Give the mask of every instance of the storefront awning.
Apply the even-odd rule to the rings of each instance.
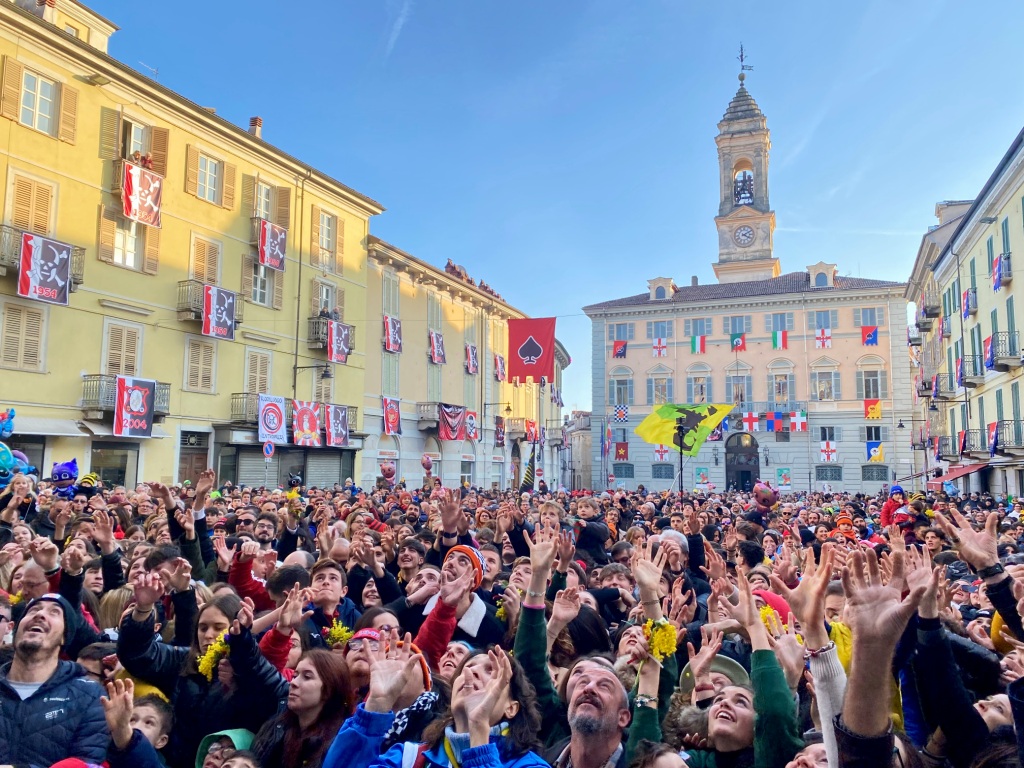
[[[83,420],[79,423],[95,437],[116,437],[113,433],[112,425],[92,420]],[[152,438],[162,439],[169,436],[160,426],[154,423],[152,431]]]
[[[22,435],[62,436],[75,437],[82,437],[88,435],[78,425],[77,421],[73,419],[66,419],[24,416],[18,414],[15,418],[15,436]]]
[[[944,482],[948,481],[952,481],[982,469],[989,465],[985,463],[978,463],[974,464],[950,468],[945,474],[940,477],[929,480],[927,484],[928,490],[941,490]]]

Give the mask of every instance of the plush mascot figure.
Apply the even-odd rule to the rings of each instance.
[[[62,499],[72,500],[77,490],[77,481],[79,473],[76,458],[68,462],[54,463],[51,472],[51,482],[53,483],[55,495]]]
[[[296,498],[301,496],[301,488],[303,481],[301,475],[289,473],[289,479],[288,484],[289,490],[286,495],[287,499]]]

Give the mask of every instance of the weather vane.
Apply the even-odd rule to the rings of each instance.
[[[746,56],[742,42],[741,44],[738,59],[741,65],[741,71],[739,75],[739,78],[741,82],[745,79],[744,71],[753,71],[753,66],[745,64]]]

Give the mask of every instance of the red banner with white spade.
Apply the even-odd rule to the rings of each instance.
[[[160,227],[162,219],[162,177],[150,170],[126,161],[123,164],[121,185],[123,212],[124,218],[153,227]]]

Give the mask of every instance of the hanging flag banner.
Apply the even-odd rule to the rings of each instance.
[[[970,294],[969,290],[964,290],[962,293],[962,315],[963,319],[968,319],[970,316]]]
[[[478,437],[477,421],[478,417],[477,412],[467,410],[465,421],[465,433],[466,439],[476,440]]]
[[[531,377],[537,382],[542,375],[554,379],[555,336],[556,318],[530,318],[518,319],[514,318],[508,320],[509,347],[508,376],[524,378]]]
[[[660,337],[654,339],[652,345],[652,356],[658,358],[667,357],[668,348],[666,339]]]
[[[820,461],[824,463],[833,463],[837,462],[837,452],[831,440],[820,441]]]
[[[349,430],[348,407],[344,405],[327,404],[326,409],[326,444],[331,447],[345,447],[349,445]]]
[[[259,227],[258,250],[258,259],[260,264],[276,271],[284,271],[287,233],[286,229],[267,220],[261,218]]]
[[[815,348],[820,349],[831,348],[832,344],[832,333],[830,328],[824,328],[822,329],[818,329],[815,336]]]
[[[208,336],[226,340],[234,340],[235,322],[235,307],[236,293],[213,286],[203,284],[203,301],[202,334]]]
[[[113,417],[113,434],[120,437],[143,438],[151,438],[155,404],[156,381],[122,376],[117,376],[116,381],[115,406]]]
[[[615,422],[624,423],[629,421],[629,407],[626,405],[615,405],[613,408],[613,419]]]
[[[655,460],[658,462],[664,462],[668,460],[670,452],[670,450],[665,444],[658,444],[654,451]]]
[[[765,414],[766,427],[766,431],[771,432],[780,432],[784,430],[783,420],[783,416],[781,412],[769,412]]]
[[[401,320],[385,315],[383,320],[384,324],[384,349],[389,352],[398,353],[402,353],[402,333]]]
[[[621,341],[618,340],[613,342],[613,348],[612,357],[622,359],[626,358],[628,342],[623,340]]]
[[[382,405],[384,433],[387,435],[402,435],[400,405],[398,399],[394,398],[382,397]]]
[[[781,331],[773,331],[773,349],[778,350],[788,350],[788,331],[783,330]]]
[[[745,333],[732,333],[730,336],[731,349],[735,352],[743,351],[747,351]]]
[[[792,490],[792,473],[791,468],[788,467],[776,468],[777,490],[783,492]]]
[[[697,336],[691,336],[691,354],[706,354],[706,335],[699,335]]]
[[[614,461],[628,461],[629,455],[629,446],[628,442],[616,442],[615,445]]]
[[[695,467],[695,486],[700,490],[706,490],[710,484],[710,472],[708,467]]]
[[[476,345],[470,344],[465,344],[465,369],[467,374],[471,375],[475,375],[479,373],[478,351]]]
[[[505,421],[504,417],[500,416],[495,416],[495,447],[505,447],[505,433],[506,435]]]
[[[802,411],[794,411],[790,413],[790,431],[795,432],[807,431],[808,427],[806,412]]]
[[[882,404],[880,399],[866,399],[863,401],[864,413],[864,417],[867,419],[882,419]]]
[[[744,429],[749,432],[754,432],[759,431],[759,412],[747,411],[742,415],[742,424]]]
[[[878,326],[861,326],[862,340],[862,345],[867,346],[878,346]]]
[[[992,267],[993,290],[998,291],[1001,289],[1003,276],[1003,259],[1001,255],[994,257]]]
[[[124,218],[157,228],[161,226],[162,183],[163,179],[153,171],[123,160],[122,165],[121,194]]]
[[[995,456],[999,449],[999,436],[998,421],[988,423],[988,434],[989,452],[991,457],[995,457]]]
[[[287,427],[285,417],[285,397],[265,394],[257,394],[258,414],[258,440],[263,443],[270,442],[277,445],[287,444]]]
[[[293,425],[293,444],[301,446],[314,447],[321,447],[320,426],[320,410],[319,403],[314,402],[293,400],[293,411],[292,415]]]
[[[885,461],[884,452],[884,448],[881,441],[867,441],[866,444],[867,462],[871,462],[880,463]]]
[[[443,337],[442,333],[437,331],[429,330],[428,333],[429,351],[430,361],[437,365],[446,364],[446,356]]]
[[[327,328],[328,332],[327,339],[328,358],[332,363],[347,364],[347,359],[351,351],[351,343],[353,327],[349,325],[335,321],[327,321]]]
[[[525,420],[525,430],[527,442],[532,444],[538,442],[539,438],[539,433],[536,421],[529,420]]]
[[[990,336],[985,338],[983,342],[984,360],[984,365],[986,370],[995,370],[995,349],[992,336]]]
[[[438,438],[443,441],[465,440],[466,436],[466,422],[467,410],[465,406],[453,405],[439,402],[438,407],[439,422],[438,431]]]
[[[71,245],[26,232],[22,234],[17,292],[19,296],[58,305],[68,305],[71,275]]]
[[[535,448],[531,445],[529,449],[530,455],[525,468],[520,488],[520,492],[533,492],[536,478],[536,463]]]
[[[727,416],[734,406],[725,404],[666,404],[656,407],[637,427],[634,432],[648,443],[656,445],[671,445],[678,451],[688,456],[695,456],[713,431]]]
[[[505,357],[499,354],[494,354],[494,367],[495,379],[501,383],[507,380]]]

